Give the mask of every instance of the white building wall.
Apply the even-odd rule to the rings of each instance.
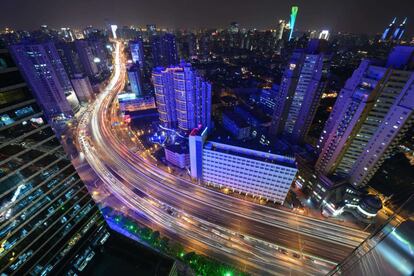
[[[257,160],[217,151],[203,148],[203,159],[202,163],[203,181],[240,192],[259,197],[283,204],[290,187],[296,175],[297,169],[287,166]]]

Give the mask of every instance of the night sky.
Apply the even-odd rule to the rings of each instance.
[[[407,32],[412,35],[414,31],[414,0],[309,0],[297,1],[275,0],[161,0],[0,0],[0,29],[9,26],[16,29],[25,29],[32,30],[43,24],[55,27],[67,26],[72,27],[81,27],[87,25],[103,26],[105,18],[119,25],[135,25],[142,26],[146,24],[153,23],[160,27],[198,28],[203,27],[226,27],[232,20],[240,23],[241,27],[262,29],[267,28],[274,28],[278,18],[288,19],[291,5],[299,5],[299,12],[297,22],[297,28],[301,30],[326,28],[330,30],[372,34],[381,32],[394,16],[401,18],[407,16],[409,17]]]

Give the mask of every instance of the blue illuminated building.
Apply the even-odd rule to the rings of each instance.
[[[141,70],[138,64],[134,64],[127,69],[128,78],[131,88],[132,92],[138,97],[139,97],[143,96],[142,81],[141,74]]]
[[[32,43],[28,42],[11,46],[11,52],[24,78],[42,107],[44,111],[49,118],[58,118],[63,119],[72,116],[79,108],[79,102],[56,49],[52,42],[42,43]]]
[[[144,66],[144,56],[143,43],[141,39],[135,39],[137,40],[130,41],[129,44],[131,55],[131,56],[133,63],[138,64],[139,64],[140,69],[143,70]]]
[[[152,75],[158,111],[160,120],[165,127],[172,128],[177,128],[185,132],[187,132],[200,125],[210,127],[211,121],[211,84],[203,79],[188,63],[182,63],[178,66],[174,67],[158,67],[154,69]]]

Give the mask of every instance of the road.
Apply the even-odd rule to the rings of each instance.
[[[115,103],[116,95],[124,88],[126,80],[125,63],[122,44],[118,42],[116,46],[114,72],[109,84],[83,115],[78,126],[78,142],[85,159],[102,181],[101,189],[114,196],[128,208],[138,214],[137,219],[154,227],[165,235],[180,241],[187,247],[199,252],[203,252],[236,265],[254,274],[277,274],[284,275],[288,273],[301,275],[305,274],[320,275],[325,274],[337,263],[343,259],[368,236],[366,232],[246,201],[217,192],[168,173],[157,167],[139,144],[132,141],[128,134],[128,128],[123,125],[113,126],[114,122],[119,120]]]

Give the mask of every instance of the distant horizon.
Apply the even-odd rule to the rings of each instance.
[[[43,24],[56,28],[64,27],[79,28],[90,25],[103,28],[105,20],[121,26],[144,26],[148,24],[155,24],[161,28],[170,29],[184,29],[193,30],[204,29],[225,28],[233,21],[238,22],[241,28],[263,30],[276,28],[279,19],[289,20],[291,8],[294,4],[299,7],[296,23],[295,30],[321,30],[325,29],[335,32],[372,35],[382,33],[395,16],[398,23],[408,16],[405,38],[410,39],[414,32],[413,16],[411,0],[382,1],[368,0],[363,1],[357,0],[339,1],[317,0],[312,1],[298,0],[293,2],[285,0],[276,1],[268,0],[245,1],[229,0],[223,1],[219,0],[199,1],[177,0],[173,1],[165,0],[159,0],[156,4],[141,0],[119,0],[115,3],[109,0],[92,0],[88,1],[76,0],[66,1],[54,0],[29,1],[25,0],[3,0],[0,6],[2,10],[2,16],[0,20],[0,29],[7,27],[17,30],[33,30],[39,28]]]

